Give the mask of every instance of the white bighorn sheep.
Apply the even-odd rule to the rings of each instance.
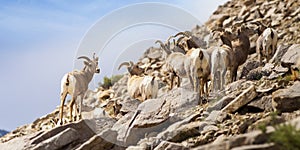
[[[225,79],[227,70],[231,70],[229,69],[231,66],[231,62],[233,59],[232,45],[230,40],[226,37],[230,35],[229,31],[226,31],[223,29],[212,30],[212,39],[218,42],[216,46],[212,46],[209,48],[212,52],[211,57],[211,74],[212,82],[211,86],[212,88],[212,92],[216,92],[220,90],[223,90],[226,83]]]
[[[203,75],[203,73],[199,73],[201,68],[202,68],[201,65],[206,65],[210,62],[205,63],[201,63],[201,60],[203,60],[203,58],[207,58],[207,56],[203,50],[199,49],[194,49],[190,50],[189,54],[184,55],[184,54],[177,52],[175,52],[171,53],[171,52],[164,49],[164,53],[169,53],[165,59],[167,68],[169,72],[174,72],[175,74],[178,78],[178,86],[180,86],[181,78],[188,78],[191,84],[194,91],[198,93],[199,91],[199,80]],[[172,88],[172,84],[170,87]],[[171,81],[173,80],[172,78]]]
[[[127,69],[130,75],[130,76],[127,83],[127,89],[130,96],[130,97],[138,99],[142,101],[145,101],[146,99],[155,98],[157,97],[158,91],[158,81],[152,76],[146,76],[140,77],[142,76],[137,76],[134,68],[135,66],[133,63],[133,62],[129,63],[123,63],[118,67],[118,71],[123,65],[127,66]]]
[[[80,59],[85,59],[84,63],[85,67],[80,71],[76,70],[72,72],[65,74],[61,81],[61,88],[60,101],[61,99],[60,108],[60,116],[59,121],[62,126],[63,122],[63,114],[64,104],[67,94],[71,95],[72,97],[71,101],[69,104],[70,117],[70,121],[73,121],[72,113],[74,104],[79,96],[80,100],[79,111],[79,115],[78,117],[81,118],[82,101],[88,88],[88,84],[89,84],[93,77],[94,73],[100,73],[100,69],[98,67],[98,57],[95,57],[95,52],[93,55],[93,59],[91,59],[85,56],[81,56],[77,58]],[[77,118],[77,107],[77,106],[75,103],[75,112]]]
[[[223,46],[213,47],[213,50],[211,58],[211,65],[212,63],[211,69],[212,87],[212,91],[215,92],[216,92],[219,90],[223,90],[225,86],[226,82],[225,81],[226,72],[229,68],[230,67],[230,63],[232,59],[231,55],[232,51],[231,47],[225,44],[221,45]],[[220,81],[217,80],[220,79]]]
[[[192,70],[196,70],[196,72],[194,75],[194,79],[199,79],[200,81],[200,96],[203,96],[208,97],[208,82],[210,78],[211,68],[211,53],[212,53],[211,49],[206,50],[199,48],[191,48],[186,55],[187,56],[192,58],[191,69],[192,74],[194,71]],[[204,85],[206,90],[204,92]],[[197,87],[197,84],[196,85]]]
[[[261,66],[262,64],[262,57],[264,57],[266,58],[266,62],[268,62],[275,53],[277,46],[278,35],[276,31],[277,30],[275,30],[271,28],[268,28],[263,31],[263,32],[258,38],[256,42],[256,52],[258,56],[258,59]]]

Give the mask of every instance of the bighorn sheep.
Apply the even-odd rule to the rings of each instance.
[[[168,40],[174,36],[172,36],[170,37],[169,38],[165,44],[161,41],[159,40],[158,40],[155,42],[156,44],[159,43],[161,48],[169,52],[169,53],[166,54],[168,55],[173,52],[177,52],[185,54],[186,53],[182,48],[177,45],[175,41],[174,40],[172,45],[170,41]]]
[[[143,74],[144,72],[144,70],[140,68],[139,67],[139,66],[135,64],[131,61],[127,62],[124,62],[120,64],[119,69],[123,66],[127,66],[128,73],[129,71],[131,74],[132,75],[137,75],[139,76]]]
[[[232,41],[232,52],[231,50],[232,59],[229,67],[230,73],[230,82],[236,81],[237,77],[237,73],[238,67],[244,63],[247,59],[249,52],[250,47],[250,43],[248,35],[250,33],[250,29],[247,27],[243,25],[236,31],[238,32],[236,37],[233,33],[226,32],[226,34],[223,34],[223,36]]]
[[[127,69],[130,75],[130,76],[127,83],[127,89],[130,96],[130,97],[138,99],[142,101],[144,101],[147,99],[152,98],[156,98],[158,93],[158,81],[152,76],[146,76],[140,77],[142,76],[137,76],[134,67],[136,66],[132,63],[128,63],[128,65]],[[122,63],[118,68],[118,70],[122,67],[124,63]]]
[[[200,82],[200,96],[206,95],[204,96],[207,97],[208,97],[208,83],[210,76],[211,70],[211,62],[210,64],[211,58],[211,53],[212,53],[211,49],[206,50],[199,48],[193,48],[189,50],[189,51],[186,55],[190,57],[191,57],[193,63],[191,65],[191,72],[196,69],[196,74],[193,75],[195,76],[194,79],[195,79],[199,78]],[[206,90],[204,93],[204,85]],[[194,66],[195,68],[195,69],[193,68]],[[194,85],[195,87],[195,84]]]
[[[266,58],[266,62],[268,62],[275,53],[277,45],[278,36],[277,32],[273,29],[272,28],[268,28],[263,31],[263,32],[258,38],[256,42],[256,52],[258,56],[258,59],[261,66],[262,64],[262,57],[264,57]]]
[[[76,70],[72,72],[65,74],[61,81],[61,91],[60,98],[61,102],[60,107],[60,116],[59,120],[61,125],[63,124],[63,114],[64,104],[67,94],[71,95],[72,97],[71,101],[69,104],[70,117],[70,121],[73,121],[72,112],[74,103],[79,96],[80,100],[79,111],[79,115],[78,117],[81,118],[82,104],[83,99],[88,88],[88,83],[92,80],[94,73],[100,73],[100,69],[98,67],[98,57],[95,57],[95,52],[93,55],[93,59],[91,59],[85,56],[81,56],[77,58],[80,59],[85,59],[84,63],[85,67],[80,71]],[[77,112],[77,106],[75,103],[75,112],[76,116],[78,115]]]
[[[206,71],[204,74],[201,69],[201,68],[205,68],[200,66],[203,65],[206,67],[209,63],[209,61],[204,62],[203,58],[205,58],[204,60],[208,60],[206,59],[208,56],[209,57],[203,50],[199,49],[193,49],[195,48],[191,49],[189,53],[185,55],[181,53],[175,52],[171,53],[170,52],[164,49],[165,53],[170,53],[165,59],[166,61],[166,65],[169,72],[174,72],[177,77],[178,75],[178,85],[179,87],[181,78],[188,78],[191,84],[193,89],[195,92],[199,92],[199,78],[201,78],[206,75]],[[204,93],[205,92],[200,92],[200,94]],[[201,62],[202,60],[203,62],[202,64]],[[172,78],[171,81],[173,80]],[[171,87],[172,89],[172,84]]]
[[[225,81],[226,72],[229,67],[230,69],[230,63],[232,59],[231,52],[232,54],[232,49],[228,45],[224,44],[221,46],[212,48],[214,49],[212,53],[211,60],[212,67],[211,68],[212,87],[212,91],[215,92],[218,90],[223,90],[226,82]],[[220,77],[220,81],[218,83],[217,81]]]
[[[206,48],[206,42],[199,38],[193,35],[192,32],[188,31],[184,31],[186,32],[181,32],[177,33],[174,37],[176,37],[180,35],[182,35],[182,37],[179,37],[176,44],[181,48],[185,50],[186,51],[187,51],[193,48]]]
[[[211,52],[211,74],[212,82],[211,86],[213,92],[217,92],[219,90],[223,90],[226,83],[225,78],[227,70],[230,70],[231,66],[231,63],[233,60],[232,44],[229,38],[233,38],[233,36],[229,31],[222,29],[224,28],[218,28],[220,29],[216,29],[211,32],[211,39],[216,42],[217,42],[216,45],[210,47],[209,49]]]

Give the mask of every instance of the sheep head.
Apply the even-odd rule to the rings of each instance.
[[[85,59],[84,64],[85,65],[84,70],[86,70],[86,69],[94,73],[100,73],[100,68],[98,66],[98,62],[99,58],[97,57],[95,57],[95,53],[93,54],[93,58],[92,60],[86,56],[81,56],[76,59]]]
[[[127,69],[129,73],[131,76],[136,75],[141,75],[144,71],[144,70],[140,68],[135,64],[131,61],[127,62],[124,62],[119,65],[118,69],[119,71],[121,67],[126,66],[127,66]]]

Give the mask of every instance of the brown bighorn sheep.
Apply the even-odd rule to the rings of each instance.
[[[199,38],[193,35],[192,32],[188,31],[184,31],[186,32],[181,32],[177,33],[174,37],[176,37],[180,35],[183,37],[179,37],[176,44],[179,46],[177,47],[179,47],[187,52],[189,50],[193,48],[206,48],[206,42]]]
[[[263,32],[258,38],[256,42],[256,52],[258,56],[258,59],[261,66],[262,64],[262,57],[264,57],[266,58],[266,62],[268,62],[275,53],[277,46],[278,35],[276,31],[275,30],[271,28],[268,28],[263,31]]]
[[[88,88],[88,84],[89,84],[93,77],[94,73],[100,73],[100,69],[98,67],[98,57],[95,57],[95,52],[93,55],[93,59],[91,59],[85,56],[81,56],[77,58],[80,59],[85,59],[84,63],[85,67],[80,71],[76,70],[72,72],[65,74],[61,81],[61,94],[60,98],[61,102],[60,107],[60,116],[59,120],[61,125],[63,124],[63,114],[64,104],[67,94],[71,95],[72,97],[71,101],[69,104],[70,117],[70,121],[73,121],[72,113],[73,109],[73,106],[79,96],[80,100],[79,111],[79,115],[78,117],[81,118],[82,104],[83,99]],[[77,106],[75,103],[75,113],[77,117],[77,107]]]
[[[134,67],[136,66],[132,63],[129,63],[127,69],[130,75],[130,76],[127,83],[127,89],[130,96],[130,97],[138,99],[142,101],[144,101],[147,99],[152,98],[156,98],[158,93],[158,81],[152,76],[146,76],[140,77],[142,76],[137,76]],[[123,62],[118,68],[118,70],[123,66]]]
[[[120,64],[118,70],[123,66],[127,66],[128,73],[129,71],[131,74],[132,75],[137,75],[139,76],[143,74],[144,72],[144,70],[140,68],[137,64],[135,64],[131,61],[127,62],[124,62]]]
[[[227,32],[225,33],[227,34],[223,34],[224,36],[225,37],[232,41],[232,53],[231,51],[232,58],[231,63],[229,67],[230,73],[230,82],[236,81],[237,77],[237,73],[238,67],[244,63],[247,59],[249,52],[250,47],[250,43],[248,35],[251,32],[249,28],[243,25],[237,30],[237,35],[235,36],[234,34]]]

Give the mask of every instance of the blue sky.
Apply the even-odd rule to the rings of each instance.
[[[140,4],[144,2],[153,2],[160,3],[181,9],[191,14],[201,22],[205,22],[218,5],[223,4],[226,0],[218,1],[204,1],[188,0],[184,1],[176,0],[165,0],[159,1],[155,0],[126,0],[105,0],[95,1],[87,0],[83,1],[59,0],[21,0],[13,1],[0,1],[0,62],[1,66],[0,91],[1,99],[0,116],[1,120],[0,125],[0,129],[12,130],[21,125],[30,123],[36,119],[54,110],[59,104],[60,80],[65,73],[72,71],[74,67],[80,69],[80,62],[75,59],[78,54],[83,54],[80,48],[92,49],[94,44],[84,43],[91,33],[98,33],[91,38],[100,38],[110,29],[116,26],[116,24],[123,23],[131,19],[132,15],[124,18],[113,19],[110,27],[106,27],[98,31],[98,27],[102,24],[104,18],[123,8],[130,8],[129,5]],[[95,76],[93,84],[99,82],[104,75],[110,75],[114,73],[121,73],[112,69],[121,61],[132,59],[136,60],[143,50],[153,44],[154,38],[164,39],[171,34],[174,33],[174,29],[163,26],[152,25],[147,23],[140,26],[128,28],[122,32],[116,32],[118,36],[111,37],[113,42],[108,43],[105,50],[101,53],[100,60],[104,61],[101,67],[102,71],[101,75]],[[147,11],[139,14],[143,19],[143,16],[151,17],[152,11]],[[122,51],[117,54],[112,50],[118,48]],[[184,22],[185,27],[193,26],[188,22]],[[179,15],[169,17],[181,20]],[[161,13],[165,10],[152,10]],[[118,59],[111,60],[110,57],[118,57]],[[133,49],[138,49],[139,54],[132,50]],[[99,49],[97,53],[100,54]]]

